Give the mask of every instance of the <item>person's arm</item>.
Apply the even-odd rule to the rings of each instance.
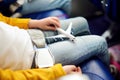
[[[12,18],[4,16],[0,13],[0,21],[2,21],[10,25],[20,27],[18,28],[28,29],[29,27],[28,26],[29,22],[31,19],[24,18],[26,19],[22,18]]]
[[[2,21],[10,25],[19,27],[20,28],[26,29],[31,28],[36,28],[44,30],[56,30],[56,27],[60,27],[60,23],[58,18],[56,17],[50,17],[38,20],[34,19],[33,21],[33,19],[23,18],[14,18],[6,17],[1,14],[0,15],[0,21]]]
[[[67,65],[62,67],[62,65],[61,64],[57,64],[52,67],[48,68],[35,69],[21,70],[16,71],[8,70],[10,69],[4,70],[0,69],[0,80],[56,80],[56,79],[66,75],[66,74],[70,74],[76,72],[80,73],[81,74],[82,74],[81,71],[80,67],[77,67],[73,65]]]
[[[1,70],[0,68],[0,80],[53,80],[60,77],[65,75],[66,74],[61,65],[59,64],[56,65],[50,68],[40,69],[34,69],[24,70],[14,71],[7,69],[9,70]]]

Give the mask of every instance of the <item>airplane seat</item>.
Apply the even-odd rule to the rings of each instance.
[[[111,24],[108,29],[108,30],[105,31],[103,35],[104,35],[107,40],[108,44],[111,46],[118,44],[120,40],[120,35],[119,37],[120,33],[120,9],[119,11],[120,5],[120,0],[102,0],[102,4],[105,14],[105,16],[106,14],[109,20],[110,20]],[[105,34],[108,33],[110,34]]]
[[[104,11],[105,15],[107,15],[109,19],[110,19],[114,21],[120,21],[119,18],[120,20],[120,11],[119,10],[120,6],[119,3],[120,5],[120,0],[90,0],[96,7]]]
[[[103,8],[108,17],[115,22],[116,22],[120,21],[119,18],[120,20],[120,10],[119,12],[120,4],[120,0],[102,0],[101,3],[102,1]]]
[[[102,36],[105,37],[108,43],[109,47],[110,47],[119,43],[120,39],[120,35],[119,37],[120,33],[120,9],[119,11],[120,5],[120,0],[89,0],[94,4],[95,4],[96,7],[99,7],[103,10],[104,14],[104,18],[110,23],[108,27],[108,25],[106,25],[107,29],[103,32]]]

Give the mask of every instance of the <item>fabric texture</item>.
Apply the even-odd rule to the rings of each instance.
[[[0,21],[2,21],[10,25],[14,26],[18,26],[20,28],[28,29],[28,24],[30,20],[31,19],[24,19],[12,18],[7,17],[3,16],[0,12]]]
[[[18,12],[22,13],[22,15],[28,14],[31,13],[44,11],[48,10],[57,9],[63,9],[66,13],[70,14],[71,12],[72,5],[71,0],[32,0],[31,2],[27,2],[23,4],[22,8],[23,9]],[[32,10],[29,10],[30,9]]]
[[[27,69],[31,68],[33,58],[34,54],[33,45],[31,41],[30,37],[26,30],[22,29],[17,28],[19,27],[14,27],[2,22],[0,22],[0,45],[3,45],[1,46],[0,47],[0,68],[5,69],[9,68],[10,69],[16,70],[23,69]]]
[[[37,29],[29,29],[27,30],[29,34],[34,45],[38,48],[44,48],[46,43],[45,40],[45,39],[44,35],[42,31]]]
[[[66,74],[63,69],[61,65],[62,64],[58,64],[50,68],[46,69],[47,68],[43,69],[45,68],[35,69],[22,70],[18,71],[20,70],[16,71],[15,71],[9,70],[10,69],[4,70],[0,69],[0,77],[1,75],[0,80],[55,80],[55,79],[65,75]]]

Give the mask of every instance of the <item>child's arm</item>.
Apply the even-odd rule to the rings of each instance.
[[[57,64],[52,67],[48,68],[35,69],[21,70],[17,71],[7,70],[1,70],[0,68],[0,80],[54,80],[67,74],[70,74],[74,72],[80,72],[80,68],[73,65],[69,65],[62,67],[62,65],[61,64]]]
[[[24,18],[12,18],[4,16],[0,13],[0,21],[2,21],[10,25],[14,26],[18,26],[19,28],[28,29],[29,27],[28,28],[29,21],[32,19]]]
[[[50,68],[40,69],[34,69],[22,70],[14,71],[7,69],[9,70],[1,70],[0,68],[0,80],[55,80],[57,78],[65,75],[65,73],[61,65],[62,64],[58,64]]]

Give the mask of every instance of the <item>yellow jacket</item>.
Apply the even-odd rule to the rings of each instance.
[[[65,75],[65,73],[62,68],[61,64],[58,64],[50,68],[42,69],[34,69],[24,70],[14,71],[7,69],[9,70],[4,70],[0,69],[0,80],[55,80],[55,79]]]
[[[23,19],[16,18],[12,18],[3,16],[0,12],[0,21],[2,21],[10,25],[14,26],[18,26],[19,28],[28,29],[28,24],[30,19],[26,19],[22,18]]]
[[[64,75],[65,75],[65,73],[61,65],[62,64],[58,64],[50,68],[42,69],[35,69],[23,70],[19,70],[13,71],[9,69],[3,70],[5,69],[0,69],[0,80],[55,80],[55,79]],[[6,17],[1,14],[0,15],[0,21],[2,21],[13,26],[19,26],[17,27],[27,29],[28,27],[28,23],[30,19],[23,19],[25,18],[21,19],[17,18],[12,18]]]

